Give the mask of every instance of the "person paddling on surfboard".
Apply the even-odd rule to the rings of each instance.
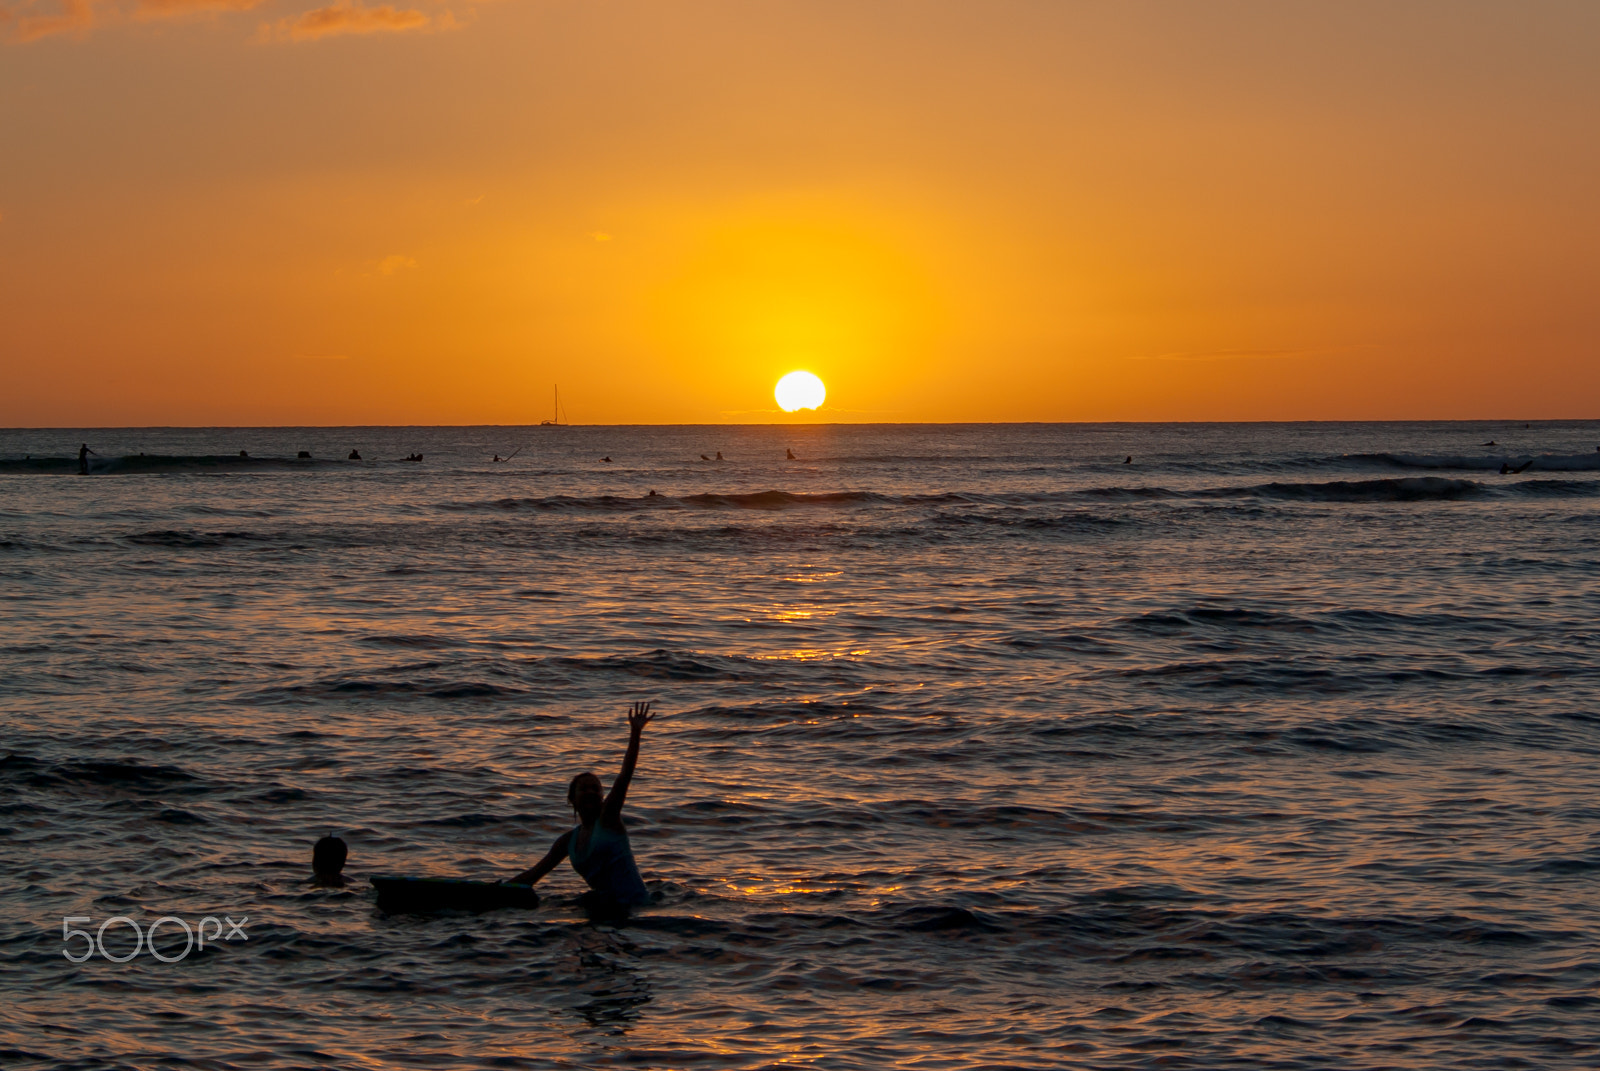
[[[595,907],[623,908],[648,904],[651,900],[636,865],[621,812],[637,762],[643,729],[656,716],[650,712],[651,703],[634,703],[627,714],[631,737],[618,775],[608,795],[600,778],[591,772],[580,773],[570,781],[567,798],[579,818],[579,824],[559,837],[542,860],[510,880],[512,884],[534,885],[566,857],[587,883]]]

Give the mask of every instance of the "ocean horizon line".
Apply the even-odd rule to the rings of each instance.
[[[405,428],[567,429],[588,428],[711,428],[922,427],[926,428],[1168,426],[1286,426],[1477,425],[1496,424],[1551,425],[1600,423],[1600,416],[1583,417],[1466,417],[1444,418],[1199,420],[915,421],[721,422],[684,422],[672,423],[602,422],[547,425],[536,423],[419,423],[144,424],[0,425],[1,432],[258,430]]]

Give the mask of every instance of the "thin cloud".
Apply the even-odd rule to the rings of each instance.
[[[426,29],[433,21],[427,14],[415,9],[400,9],[390,5],[366,7],[356,3],[336,3],[330,6],[308,11],[297,17],[280,20],[275,27],[262,26],[263,38],[276,40],[309,41],[327,37],[354,34],[392,33]],[[396,269],[389,269],[383,273],[390,274]]]
[[[823,406],[816,409],[799,410],[792,412],[775,407],[738,410],[723,410],[718,413],[722,416],[744,416],[759,415],[784,417],[793,416],[800,411],[822,415],[837,415],[841,414],[860,415],[897,415],[906,411],[898,409],[861,409],[840,407],[825,402]]]
[[[404,270],[416,269],[419,263],[413,258],[397,254],[384,258],[378,261],[374,265],[379,274],[390,276]]]
[[[13,42],[24,43],[62,34],[82,36],[97,26],[129,19],[144,21],[167,19],[208,12],[251,10],[266,0],[14,0],[10,2],[0,1],[0,36]]]
[[[1231,348],[1196,351],[1182,351],[1159,354],[1138,355],[1122,358],[1129,360],[1198,361],[1273,360],[1303,358],[1371,350],[1377,347],[1377,343],[1354,343],[1341,345],[1301,348]]]
[[[1270,360],[1310,356],[1323,351],[1315,349],[1218,349],[1203,351],[1186,351],[1134,356],[1126,358],[1132,360],[1200,361],[1249,360]]]
[[[261,5],[266,0],[139,0],[135,10],[135,16],[142,19],[174,17],[196,12],[213,11],[246,11]]]
[[[0,26],[10,26],[6,35],[9,40],[24,43],[59,34],[84,34],[97,23],[96,13],[90,0],[62,0],[52,7],[33,0],[22,0],[13,4],[0,4]]]

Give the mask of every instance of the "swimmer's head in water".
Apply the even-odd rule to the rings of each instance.
[[[584,772],[574,777],[569,784],[567,800],[585,823],[591,822],[600,815],[604,806],[604,787],[599,777],[591,772]]]
[[[313,872],[320,877],[334,877],[339,875],[348,857],[348,849],[346,843],[340,838],[331,834],[320,839],[315,843],[313,851]]]

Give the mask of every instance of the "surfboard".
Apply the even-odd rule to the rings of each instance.
[[[375,876],[370,879],[377,892],[377,906],[382,910],[393,913],[421,913],[450,909],[473,911],[484,911],[508,908],[532,909],[539,905],[539,896],[532,886],[474,881],[462,879]]]

